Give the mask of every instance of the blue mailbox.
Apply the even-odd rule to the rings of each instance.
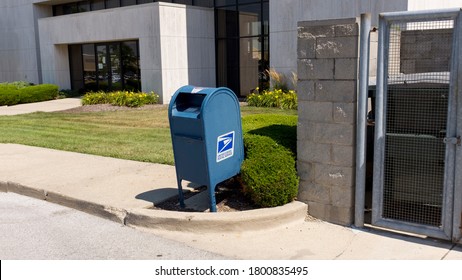
[[[184,200],[181,183],[185,180],[208,187],[210,211],[216,213],[215,189],[217,184],[238,174],[244,157],[241,119],[239,102],[234,92],[227,88],[202,88],[191,86],[184,86],[176,91],[170,102],[168,111],[178,185],[180,205],[184,207]]]

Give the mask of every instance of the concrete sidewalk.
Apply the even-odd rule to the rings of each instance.
[[[0,115],[11,115],[26,114],[36,112],[47,112],[60,111],[70,109],[81,106],[81,102],[80,98],[66,98],[64,99],[60,99],[41,102],[34,103],[22,104],[10,106],[0,106]]]
[[[11,144],[0,144],[0,191],[8,191],[30,196],[71,207],[127,225],[155,233],[168,238],[186,243],[191,246],[234,258],[243,259],[421,259],[438,260],[443,259],[462,260],[462,246],[422,237],[408,236],[373,229],[359,230],[335,225],[312,219],[306,220],[307,205],[296,201],[281,207],[238,212],[214,213],[178,212],[151,209],[153,205],[177,194],[174,166],[145,163]]]

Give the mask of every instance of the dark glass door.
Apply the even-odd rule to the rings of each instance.
[[[101,90],[105,90],[109,89],[109,81],[110,81],[109,77],[108,64],[109,64],[107,52],[107,47],[104,43],[104,45],[97,45],[96,47],[97,65],[97,87]]]
[[[269,87],[269,80],[266,72],[269,66],[269,27],[269,6],[268,1],[257,0],[237,1],[215,1],[216,12],[215,14],[216,38],[217,86],[225,86],[230,88],[239,96],[246,96],[257,89],[258,86],[261,90]]]

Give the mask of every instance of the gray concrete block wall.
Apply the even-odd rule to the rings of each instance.
[[[297,165],[300,178],[299,200],[307,202],[310,215],[331,222],[345,225],[352,224],[354,216],[355,156],[356,102],[357,87],[359,24],[356,18],[350,19],[300,22],[298,26],[298,80],[297,91],[299,102],[299,120],[297,136],[298,161]]]

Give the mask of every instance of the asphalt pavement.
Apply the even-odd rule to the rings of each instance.
[[[123,260],[208,260],[225,259],[221,256],[206,251],[193,248],[182,243],[169,240],[150,233],[144,232],[66,207],[40,200],[12,193],[0,193],[0,255],[0,259],[5,260],[25,259],[36,260],[98,260],[102,259]]]

